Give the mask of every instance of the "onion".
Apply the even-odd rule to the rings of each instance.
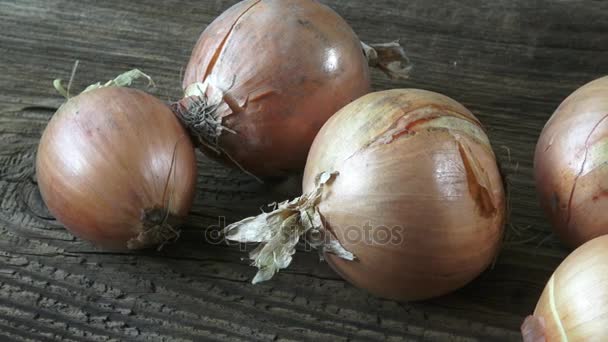
[[[576,247],[593,238],[608,233],[608,147],[608,77],[603,77],[587,84],[580,88],[563,101],[546,124],[537,143],[534,164],[536,184],[542,206],[550,220],[555,232],[569,247]]]
[[[308,150],[317,132],[328,118],[346,104],[370,91],[370,80],[368,62],[395,77],[404,77],[408,70],[408,62],[401,47],[396,43],[363,46],[349,25],[331,9],[313,0],[249,0],[237,3],[212,22],[201,35],[194,49],[184,74],[183,85],[185,96],[175,107],[175,112],[189,128],[196,141],[209,156],[240,168],[256,176],[278,176],[303,168]]]
[[[522,327],[523,336],[544,336],[546,341],[608,341],[608,236],[602,236],[594,239],[584,244],[577,249],[563,261],[550,278],[537,304],[533,316],[528,318]],[[535,341],[535,339],[528,338],[523,341]]]
[[[327,122],[316,137],[309,154],[303,180],[303,196],[280,204],[273,211],[226,226],[226,237],[235,242],[262,242],[250,255],[254,265],[260,268],[253,283],[269,279],[275,273],[289,264],[299,237],[303,235],[309,244],[320,249],[331,266],[346,280],[379,296],[394,299],[419,300],[441,295],[465,285],[491,264],[500,247],[505,217],[505,197],[500,173],[488,139],[479,122],[465,107],[448,97],[428,91],[412,89],[399,89],[368,94],[343,108]]]
[[[141,91],[122,87],[98,85],[70,99],[60,107],[44,131],[38,150],[36,164],[38,184],[43,198],[51,213],[74,234],[99,246],[112,249],[134,249],[160,245],[177,237],[176,225],[188,212],[192,204],[196,175],[196,167],[194,149],[186,131],[175,117],[169,107],[156,98]]]

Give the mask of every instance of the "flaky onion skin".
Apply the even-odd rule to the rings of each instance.
[[[574,248],[598,236],[608,233],[608,158],[608,76],[588,83],[577,90],[563,101],[546,124],[541,134],[536,147],[534,165],[536,185],[541,204],[556,233],[564,243]]]
[[[490,265],[499,250],[505,218],[505,197],[502,182],[493,151],[480,124],[470,111],[457,102],[441,94],[415,89],[398,89],[368,94],[342,109],[327,122],[316,137],[308,157],[303,186],[304,194],[314,188],[316,175],[322,172],[338,171],[337,175],[318,207],[327,227],[345,248],[358,258],[354,261],[348,261],[326,252],[326,258],[330,265],[348,281],[381,297],[405,300],[421,300],[445,294],[468,283]]]
[[[174,222],[187,215],[193,200],[196,177],[196,163],[194,149],[186,131],[175,117],[169,107],[154,97],[138,90],[115,87],[109,87],[90,91],[69,99],[55,114],[44,131],[37,153],[36,167],[38,184],[43,198],[51,213],[74,234],[101,247],[111,249],[133,249],[157,246],[176,236]]]
[[[608,341],[608,236],[601,236],[582,245],[573,252],[563,261],[550,278],[538,302],[534,312],[534,317],[544,320],[544,333],[546,341]]]
[[[207,82],[206,96],[211,100],[219,96],[222,101],[214,114],[225,128],[214,143],[214,136],[198,137],[207,155],[240,167],[258,176],[279,176],[303,168],[309,148],[318,131],[328,118],[345,105],[370,91],[370,79],[368,67],[359,39],[347,23],[331,9],[314,0],[249,0],[237,3],[212,22],[200,36],[184,74],[183,86],[185,90],[198,82]],[[191,107],[194,95],[181,101],[183,108]],[[222,153],[216,153],[203,146],[217,144]],[[217,131],[213,127],[211,136]]]

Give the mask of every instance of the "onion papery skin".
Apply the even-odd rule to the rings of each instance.
[[[280,176],[303,168],[309,148],[316,134],[329,117],[345,105],[370,91],[369,69],[359,39],[347,23],[332,10],[316,1],[308,0],[251,0],[239,2],[221,15],[208,26],[198,40],[184,73],[183,86],[188,95],[193,84],[204,82],[208,84],[203,97],[210,103],[219,101],[213,115],[226,129],[215,138],[216,127],[211,127],[211,136],[198,133],[193,134],[207,155],[243,169],[260,177]],[[188,96],[180,102],[181,110],[193,112],[192,103],[200,100],[200,96]],[[204,146],[212,145],[222,150],[219,154]]]
[[[534,163],[535,179],[541,205],[550,221],[555,232],[565,244],[573,249],[598,236],[608,233],[608,159],[608,77],[603,77],[581,87],[563,101],[546,124],[540,136],[536,147]]]
[[[188,214],[193,200],[196,178],[196,161],[193,146],[186,131],[173,114],[169,107],[154,97],[138,90],[119,87],[107,87],[86,92],[70,99],[59,108],[45,129],[38,148],[36,163],[37,179],[41,194],[52,215],[75,235],[106,249],[137,249],[163,244],[165,239],[175,238],[175,223]]]
[[[538,302],[534,312],[534,316],[544,319],[546,341],[566,341],[570,342],[583,341],[608,341],[608,236],[601,236],[584,244],[571,253],[559,266],[549,280]]]
[[[441,94],[417,89],[397,89],[368,94],[342,109],[327,122],[316,137],[309,154],[303,180],[303,192],[307,193],[315,188],[315,177],[322,172],[339,172],[318,206],[326,227],[357,260],[349,261],[325,252],[326,261],[346,280],[381,297],[404,300],[421,300],[446,294],[470,282],[492,263],[501,245],[505,218],[505,198],[502,180],[491,146],[478,120],[461,104]],[[380,234],[380,230],[388,233],[389,243]]]

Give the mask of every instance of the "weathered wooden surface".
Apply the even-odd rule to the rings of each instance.
[[[362,39],[373,42],[401,38],[415,64],[411,79],[394,83],[375,73],[374,88],[417,87],[438,91],[461,101],[484,121],[511,185],[511,218],[508,239],[495,267],[466,288],[446,297],[422,303],[401,303],[378,299],[346,284],[312,253],[298,254],[292,268],[278,275],[273,281],[255,286],[248,284],[254,273],[238,248],[205,242],[206,226],[217,225],[220,216],[229,222],[256,212],[261,205],[285,197],[277,191],[200,157],[200,175],[196,205],[181,240],[160,252],[128,253],[107,253],[74,238],[49,217],[37,193],[33,166],[36,144],[47,120],[62,101],[49,84],[56,77],[68,78],[75,59],[81,61],[74,88],[112,77],[135,66],[154,76],[159,87],[153,92],[165,100],[178,99],[181,70],[198,35],[212,19],[236,1],[217,0],[122,1],[4,0],[0,2],[0,341],[199,340],[423,340],[482,341],[519,340],[518,325],[531,310],[550,273],[566,253],[552,237],[536,203],[531,173],[533,146],[543,124],[562,99],[580,85],[608,71],[608,2],[601,0],[494,0],[408,0],[331,0],[327,2],[350,22]]]

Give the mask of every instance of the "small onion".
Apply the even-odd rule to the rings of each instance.
[[[235,223],[226,228],[227,239],[241,242],[262,242],[250,256],[260,269],[253,282],[264,281],[289,263],[299,236],[303,234],[312,247],[320,247],[326,260],[346,280],[381,297],[409,300],[419,300],[441,295],[465,285],[490,265],[499,250],[505,221],[505,196],[500,173],[488,139],[479,122],[464,106],[445,96],[424,90],[404,89],[371,93],[344,107],[327,122],[316,137],[309,154],[303,180],[303,196],[278,205],[275,211]]]
[[[44,131],[38,150],[36,164],[38,184],[43,198],[51,213],[74,234],[99,246],[112,249],[134,249],[160,245],[177,236],[176,225],[181,217],[187,215],[193,200],[196,176],[196,167],[194,149],[186,131],[175,117],[169,107],[154,97],[138,90],[111,86],[84,92],[70,99],[60,107]]]
[[[536,184],[542,206],[550,220],[556,234],[570,247],[576,247],[593,238],[608,233],[608,166],[608,102],[608,77],[603,77],[587,84],[580,88],[563,101],[546,124],[537,143],[534,164]]]
[[[373,49],[366,45],[364,55],[361,42],[348,24],[330,8],[314,0],[246,0],[238,3],[223,13],[205,29],[194,48],[184,74],[183,85],[186,97],[175,106],[175,112],[189,128],[196,141],[206,154],[258,176],[279,176],[295,170],[301,170],[305,163],[306,155],[317,132],[329,117],[346,104],[370,91],[370,78],[367,61],[394,76],[403,76],[407,71],[406,58],[398,44],[379,44]]]
[[[527,319],[522,327],[525,341],[608,341],[608,236],[602,236],[589,241],[578,248],[563,261],[550,278],[538,302],[533,315]]]

